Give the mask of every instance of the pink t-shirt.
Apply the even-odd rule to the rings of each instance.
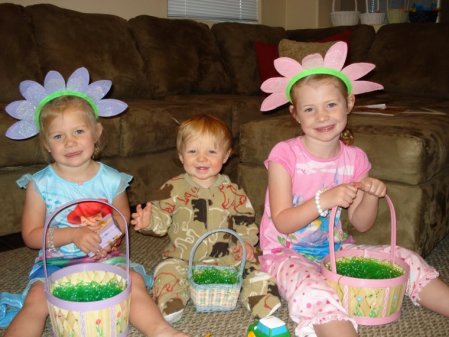
[[[360,148],[346,145],[340,141],[340,153],[336,156],[325,160],[315,157],[304,147],[301,137],[297,137],[279,143],[274,147],[265,163],[266,168],[270,161],[281,164],[290,176],[292,180],[292,201],[294,206],[313,198],[319,189],[330,188],[340,184],[357,181],[371,169],[371,165],[366,155]],[[269,193],[267,188],[264,212],[260,227],[260,245],[265,253],[270,253],[284,247],[291,248],[313,260],[321,260],[329,253],[327,236],[328,232],[329,216],[318,218],[296,232],[287,235],[278,232],[271,220],[269,197]],[[346,236],[341,229],[341,225],[339,220],[340,210],[336,216],[335,246],[337,250]]]

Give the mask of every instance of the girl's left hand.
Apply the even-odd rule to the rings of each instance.
[[[254,261],[255,258],[254,253],[254,247],[246,241],[245,240],[246,255],[246,259],[249,261]],[[241,242],[238,242],[236,247],[232,250],[232,254],[233,253],[235,258],[239,260],[242,258],[243,249],[240,243]]]
[[[377,198],[384,197],[386,194],[386,190],[387,190],[386,186],[382,181],[375,178],[370,177],[366,177],[360,181],[361,182],[357,184],[357,187],[361,189],[363,191],[374,196],[379,197]]]
[[[96,251],[94,256],[94,260],[100,260],[104,258],[108,255],[108,252],[112,249],[109,246],[108,247],[101,249],[100,249]]]

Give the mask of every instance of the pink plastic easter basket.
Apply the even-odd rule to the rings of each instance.
[[[44,253],[43,264],[45,276],[45,289],[53,333],[57,337],[88,337],[95,336],[124,337],[128,335],[128,330],[131,284],[129,274],[129,239],[127,226],[125,226],[126,250],[126,267],[122,268],[112,265],[100,263],[83,263],[63,268],[48,276],[46,254]],[[64,285],[77,286],[91,282],[94,281],[100,284],[112,281],[123,289],[119,294],[103,300],[87,302],[78,302],[64,300],[53,295],[53,291],[57,286]],[[66,204],[57,209],[44,224],[43,248],[46,253],[46,232],[57,214],[71,206],[84,202],[97,202],[107,205],[116,211],[122,218],[126,225],[126,220],[122,213],[112,205],[98,199],[81,199]]]
[[[239,297],[242,284],[243,273],[246,260],[246,251],[245,244],[239,234],[231,230],[222,228],[224,229],[216,229],[205,233],[197,240],[192,249],[189,257],[188,276],[189,281],[191,298],[198,312],[229,311],[235,309]],[[242,258],[239,269],[237,273],[238,277],[238,282],[234,284],[200,284],[195,281],[193,275],[196,270],[201,270],[205,268],[215,268],[220,271],[237,271],[233,266],[213,266],[205,264],[194,265],[193,262],[196,250],[203,240],[209,236],[218,232],[224,232],[233,235],[238,239],[243,249]]]
[[[335,252],[334,247],[334,238],[333,229],[337,208],[332,209],[329,227],[329,234],[330,253],[322,262],[322,272],[331,286],[333,287],[339,296],[344,307],[347,311],[356,321],[359,325],[380,325],[389,323],[397,320],[400,316],[400,311],[409,275],[409,265],[396,256],[396,216],[393,204],[389,197],[385,195],[385,199],[389,207],[391,218],[391,250],[390,254],[375,252],[363,249],[348,249]],[[353,258],[355,257],[364,257],[393,264],[396,267],[403,271],[402,275],[394,278],[384,279],[366,279],[343,276],[337,273],[336,261],[343,258]]]

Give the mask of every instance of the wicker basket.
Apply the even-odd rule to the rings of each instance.
[[[243,273],[246,260],[246,251],[245,244],[241,237],[234,231],[227,229],[218,229],[207,232],[198,239],[193,247],[189,258],[188,275],[191,298],[197,311],[202,312],[224,311],[228,311],[232,310],[236,307],[242,284]],[[243,248],[242,259],[238,273],[238,282],[235,284],[199,284],[194,282],[193,275],[194,271],[206,268],[217,268],[218,270],[229,271],[236,271],[236,268],[229,266],[195,265],[193,263],[195,252],[201,242],[208,236],[218,232],[224,232],[236,236]]]
[[[386,20],[386,16],[385,13],[364,13],[360,14],[360,20],[362,24],[371,25],[379,25],[384,24]]]
[[[386,324],[397,320],[400,316],[400,311],[409,275],[409,267],[403,260],[396,257],[396,217],[394,208],[390,198],[385,196],[391,215],[391,250],[390,254],[369,251],[362,249],[348,249],[335,252],[334,247],[333,230],[336,211],[336,207],[332,210],[330,218],[329,233],[330,254],[322,262],[322,272],[331,286],[333,287],[339,296],[343,306],[347,311],[349,315],[353,317],[358,324],[363,325],[377,325]],[[404,273],[396,278],[382,279],[363,279],[339,275],[336,270],[336,260],[342,258],[351,258],[354,257],[364,257],[386,262],[400,268]],[[326,267],[330,264],[331,270]]]
[[[83,263],[63,268],[48,276],[46,256],[46,232],[51,222],[60,211],[81,202],[99,202],[109,206],[119,213],[126,225],[126,219],[117,208],[103,201],[94,199],[80,199],[74,202],[63,205],[45,222],[43,240],[43,263],[45,278],[45,290],[54,337],[86,337],[97,336],[124,337],[128,335],[128,328],[131,293],[131,284],[129,274],[129,243],[128,230],[126,226],[126,269],[112,265],[100,263]],[[118,282],[123,289],[120,293],[112,297],[102,300],[90,302],[78,302],[63,300],[53,295],[53,289],[61,285],[76,285],[93,281],[100,283],[112,281]]]
[[[353,11],[335,11],[335,0],[333,0],[332,4],[331,21],[333,26],[351,26],[356,25],[359,23],[359,19],[360,13],[357,8],[357,0],[354,0],[355,10]]]

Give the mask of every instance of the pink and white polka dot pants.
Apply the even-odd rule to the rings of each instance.
[[[287,300],[289,313],[292,320],[298,324],[295,330],[296,336],[303,337],[314,333],[313,325],[326,323],[335,320],[349,320],[357,329],[357,324],[347,313],[333,289],[329,286],[325,278],[320,271],[320,263],[311,261],[291,249],[285,249],[274,254],[265,254],[260,258],[262,270],[272,275],[275,279],[281,296]],[[410,266],[410,275],[406,292],[415,305],[418,305],[420,290],[439,275],[437,271],[425,262],[423,258],[414,252],[404,248],[398,247],[395,253]],[[390,246],[377,246],[344,244],[341,249],[365,249],[389,254]]]

